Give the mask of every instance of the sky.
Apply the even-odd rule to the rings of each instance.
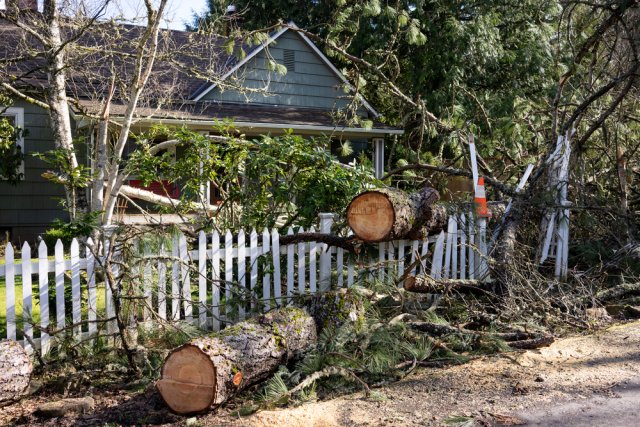
[[[185,23],[191,23],[194,12],[202,13],[207,7],[206,0],[169,0],[165,13],[166,20],[165,27],[184,31]],[[128,19],[144,16],[144,4],[142,0],[111,0],[111,4],[107,11],[107,17],[114,17],[120,15]],[[102,1],[99,0],[87,0],[82,3],[94,6]],[[5,0],[0,0],[0,9],[4,9],[5,5]],[[41,11],[43,0],[37,0]],[[158,0],[153,0],[156,5]],[[70,0],[73,2],[79,0]]]
[[[191,23],[194,12],[202,13],[206,8],[206,0],[169,0],[165,13],[167,20],[165,24],[170,28],[184,31],[185,23]],[[144,16],[144,3],[140,0],[117,0],[109,9],[107,13],[111,16],[115,16],[120,14],[126,18],[134,18],[137,16]]]

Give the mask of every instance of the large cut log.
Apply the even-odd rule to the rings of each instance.
[[[310,349],[317,342],[316,325],[312,317],[302,310],[295,308],[288,308],[269,313],[257,319],[241,322],[213,335],[200,337],[172,351],[167,357],[162,368],[161,377],[156,385],[163,399],[174,412],[181,414],[195,413],[205,411],[224,402],[239,391],[257,382],[268,378],[281,364],[285,363],[296,354]]]
[[[365,192],[353,198],[347,209],[347,221],[356,236],[366,242],[379,242],[400,239],[422,239],[428,235],[442,230],[446,225],[448,217],[445,206],[433,204],[439,200],[439,194],[434,188],[426,187],[419,191],[410,194],[394,188],[382,188]]]
[[[477,294],[475,295],[490,294],[494,285],[490,282],[482,282],[475,280],[449,279],[441,279],[437,280],[426,274],[415,276],[408,276],[404,281],[403,286],[406,291],[418,293],[444,293],[448,291],[454,291],[467,294]]]
[[[0,406],[7,403],[18,400],[28,392],[31,375],[33,368],[30,358],[22,346],[16,342],[11,340],[0,341]]]

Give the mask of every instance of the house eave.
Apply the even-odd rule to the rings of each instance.
[[[281,123],[267,123],[240,121],[233,121],[234,127],[241,131],[250,131],[254,133],[292,130],[304,133],[325,134],[339,134],[349,136],[383,137],[387,135],[400,135],[404,134],[404,130],[400,129],[372,128],[365,128],[342,126],[331,126]],[[212,120],[204,120],[161,118],[148,118],[135,121],[137,125],[151,125],[155,124],[178,125],[184,125],[196,128],[204,128],[216,126],[218,123]],[[120,118],[111,118],[116,122],[123,120]]]

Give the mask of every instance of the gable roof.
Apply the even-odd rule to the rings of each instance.
[[[169,53],[157,59],[152,77],[139,104],[135,115],[142,120],[178,121],[206,123],[210,124],[216,119],[229,118],[239,125],[245,124],[249,127],[262,123],[265,129],[288,128],[322,131],[341,132],[347,129],[369,135],[399,133],[403,132],[375,121],[371,130],[336,119],[331,111],[304,107],[297,108],[300,112],[282,105],[269,105],[241,104],[212,100],[198,101],[215,86],[190,71],[196,69],[206,74],[225,80],[288,31],[295,32],[339,80],[354,90],[345,77],[307,36],[295,31],[295,23],[274,33],[266,42],[256,46],[243,45],[238,39],[235,46],[248,52],[242,60],[228,53],[225,47],[228,38],[214,35],[163,29],[160,39],[160,49]],[[108,89],[111,74],[120,69],[124,74],[133,67],[131,54],[144,27],[131,25],[119,25],[109,22],[96,23],[96,31],[88,31],[75,42],[82,53],[72,52],[69,56],[70,66],[67,70],[67,91],[74,100],[72,107],[76,116],[91,116],[99,112]],[[33,41],[25,31],[6,21],[0,20],[0,63],[0,80],[9,76],[18,76],[17,80],[12,79],[17,86],[32,93],[40,92],[48,86],[42,53],[29,57],[29,50],[20,49]],[[128,94],[124,84],[115,94],[111,111],[113,119],[123,114]],[[97,47],[110,46],[116,36],[110,36],[110,32],[117,33],[119,42],[111,51],[117,51],[113,56],[105,55]],[[363,106],[375,117],[379,117],[377,111],[358,94]],[[75,31],[70,27],[64,31]]]
[[[243,59],[230,68],[221,78],[222,81],[226,80],[256,56],[288,31],[296,32],[301,38],[321,60],[345,85],[352,93],[355,92],[355,88],[347,79],[310,39],[304,33],[296,31],[300,28],[293,22],[289,22],[289,24],[273,34],[266,40],[254,49]],[[192,98],[195,101],[199,101],[218,85],[214,83],[196,93]],[[374,118],[378,118],[380,115],[366,100],[363,96],[358,93],[357,96],[367,110],[372,114]]]

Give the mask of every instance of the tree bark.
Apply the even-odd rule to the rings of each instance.
[[[401,239],[421,239],[444,228],[448,218],[446,210],[443,205],[433,205],[440,199],[437,191],[428,186],[419,191],[411,194],[392,188],[383,188],[365,192],[353,198],[347,209],[347,221],[356,236],[366,242],[380,242]]]
[[[18,400],[28,392],[30,379],[33,368],[33,366],[27,353],[17,342],[10,340],[0,341],[0,406],[6,403]]]
[[[426,275],[410,276],[405,279],[403,286],[406,291],[417,293],[444,293],[449,290],[455,291],[468,294],[490,294],[492,291],[492,283],[484,283],[474,280],[447,279],[437,280],[425,274]]]
[[[315,320],[301,309],[288,308],[266,314],[260,318],[239,323],[213,335],[197,338],[173,351],[166,359],[163,366],[160,379],[156,385],[163,399],[174,412],[184,414],[201,412],[223,403],[240,390],[267,378],[282,364],[293,358],[296,353],[303,352],[315,345],[317,338]]]
[[[508,332],[490,332],[476,331],[463,328],[458,328],[447,325],[424,322],[410,322],[408,325],[415,329],[429,334],[433,336],[441,336],[455,334],[463,334],[475,336],[493,336],[501,339],[507,342],[510,347],[518,349],[532,349],[547,346],[554,342],[554,336],[540,333],[530,333],[518,331]]]

